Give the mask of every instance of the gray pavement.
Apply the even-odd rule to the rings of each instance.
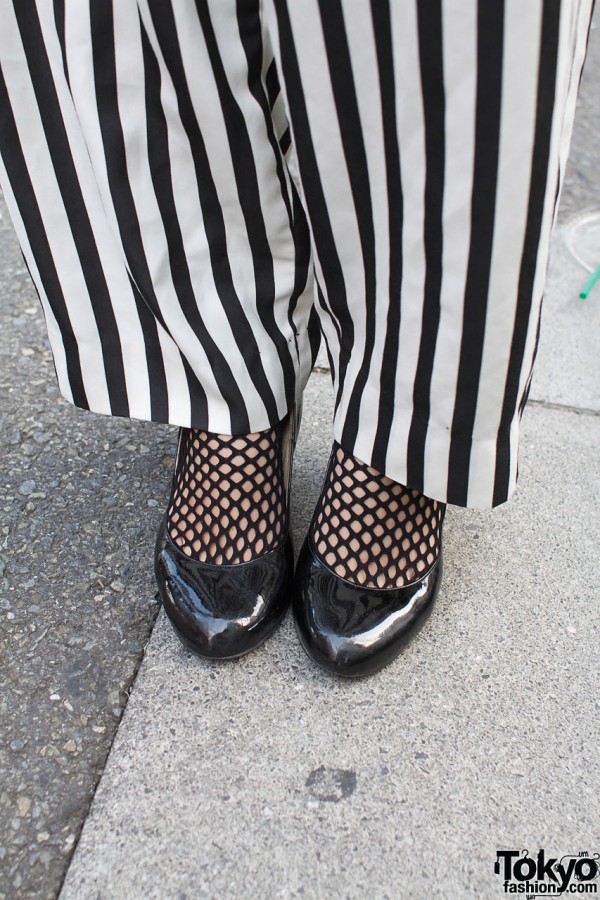
[[[128,692],[157,610],[150,552],[157,520],[165,503],[176,429],[98,416],[75,409],[58,395],[40,304],[32,287],[3,207],[0,223],[0,363],[2,475],[1,482],[0,651],[0,898],[55,898],[128,696]]]
[[[576,297],[586,274],[567,249],[576,217],[584,209],[600,210],[598,135],[600,131],[600,28],[592,37],[551,263],[537,370],[524,420],[520,485],[513,501],[493,512],[450,509],[445,530],[446,573],[439,604],[429,626],[399,660],[376,677],[351,683],[328,677],[305,659],[288,618],[265,647],[235,663],[209,665],[185,653],[160,615],[135,676],[157,611],[151,567],[153,536],[166,496],[176,430],[154,425],[99,417],[73,409],[58,397],[40,312],[6,217],[0,223],[0,282],[3,481],[3,592],[0,600],[2,688],[0,699],[0,900],[56,897],[76,846],[60,899],[298,897],[313,898],[496,897],[503,892],[493,870],[496,848],[545,848],[554,855],[600,850],[598,748],[598,537],[600,393],[597,353],[600,285],[585,303]],[[294,529],[299,546],[318,492],[330,442],[331,399],[328,373],[318,370],[309,383],[294,478]]]
[[[600,340],[600,282],[585,301],[578,296],[587,274],[570,252],[572,222],[578,223],[575,218],[559,223],[555,230],[548,272],[548,282],[542,310],[541,336],[530,393],[530,400],[548,404],[556,404],[577,409],[597,410],[600,402],[600,379],[598,371]],[[598,259],[600,260],[600,203],[597,212],[597,233]]]
[[[559,213],[559,221],[564,220],[585,209],[600,210],[600,180],[598,176],[600,157],[597,138],[600,134],[600,9],[596,3],[583,75],[580,87],[575,125],[571,144],[569,161],[564,180]]]
[[[600,417],[544,408],[529,408],[523,442],[523,483],[514,501],[492,513],[451,509],[445,530],[446,569],[442,595],[428,627],[397,661],[375,677],[349,682],[327,676],[303,655],[288,617],[276,635],[254,654],[231,664],[208,664],[184,652],[162,615],[157,623],[64,887],[60,900],[240,898],[457,898],[501,897],[501,886],[493,871],[496,848],[545,848],[554,855],[597,849],[600,823],[598,804],[598,622],[596,577]],[[298,448],[295,513],[298,540],[307,520],[325,458],[331,395],[325,374],[311,379],[307,397],[307,422]]]

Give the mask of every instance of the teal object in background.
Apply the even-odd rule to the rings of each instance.
[[[586,299],[597,280],[600,278],[600,263],[591,274],[591,275],[584,285],[579,295],[581,299]]]

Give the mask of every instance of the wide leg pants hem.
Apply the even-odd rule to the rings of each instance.
[[[383,474],[392,480],[420,492],[437,501],[463,507],[483,509],[491,509],[508,501],[515,491],[518,478],[518,453],[521,417],[517,417],[511,424],[510,428],[500,433],[473,440],[469,436],[451,435],[449,429],[437,427],[430,422],[427,428],[427,439],[425,451],[425,464],[423,474],[416,475],[406,452],[407,439],[400,436],[397,441],[390,441]],[[334,424],[334,438],[346,452],[374,468],[372,439],[366,431],[358,435],[351,446],[344,437],[342,421]],[[468,462],[468,490],[465,495],[462,484],[448,477],[450,453],[458,449]]]
[[[60,395],[71,405],[78,409],[100,415],[151,422],[181,428],[191,428],[224,435],[240,435],[268,430],[282,420],[291,409],[283,392],[275,396],[276,414],[271,416],[265,406],[258,401],[254,407],[247,403],[242,416],[249,423],[244,431],[232,427],[232,422],[241,418],[222,398],[214,398],[209,410],[201,383],[192,378],[188,382],[189,392],[179,395],[171,393],[167,405],[152,405],[149,392],[133,392],[110,396],[107,391],[89,391],[74,392],[67,376],[67,363],[74,364],[77,351],[83,348],[61,344],[60,352],[57,346],[51,344]],[[298,333],[297,337],[299,344],[309,349],[303,353],[295,382],[294,403],[300,404],[318,351],[319,341],[315,337],[314,328],[310,327],[303,333]],[[111,355],[104,350],[102,358],[110,368]]]

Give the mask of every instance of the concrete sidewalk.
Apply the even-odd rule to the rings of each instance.
[[[277,897],[330,898],[476,898],[502,896],[502,884],[493,871],[497,848],[544,849],[553,856],[600,850],[598,687],[598,542],[600,394],[594,346],[600,327],[600,303],[578,300],[581,271],[564,246],[565,225],[556,233],[538,373],[524,424],[520,486],[512,502],[492,512],[450,509],[445,530],[446,581],[430,625],[398,661],[375,677],[356,681],[339,680],[320,671],[305,657],[296,640],[289,616],[271,641],[244,659],[226,664],[207,664],[184,651],[160,615],[61,895],[61,900]],[[316,372],[309,385],[296,464],[294,513],[296,540],[300,542],[318,492],[330,442],[331,396],[328,374]]]

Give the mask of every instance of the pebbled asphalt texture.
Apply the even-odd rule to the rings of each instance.
[[[0,632],[0,898],[55,898],[108,752],[157,611],[150,549],[166,498],[177,430],[145,423],[107,418],[76,409],[59,396],[41,310],[3,206],[0,227],[0,293],[1,299],[0,362],[2,481]]]

